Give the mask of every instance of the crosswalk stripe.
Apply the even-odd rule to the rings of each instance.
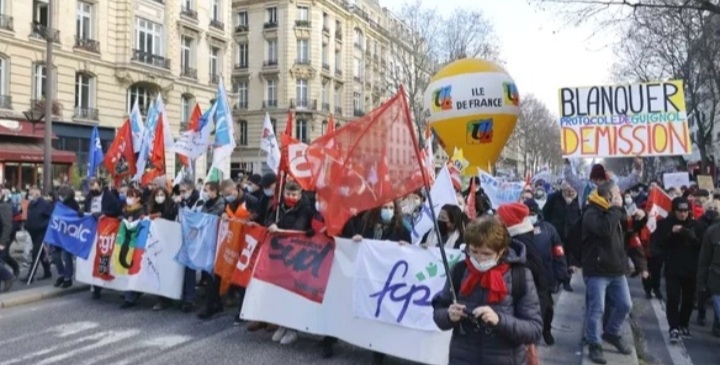
[[[86,336],[54,346],[50,346],[43,349],[26,354],[18,358],[14,359],[7,360],[0,363],[0,365],[6,365],[21,364],[29,362],[30,359],[41,357],[62,349],[80,344],[89,341],[97,340],[107,336],[107,332],[101,332]]]
[[[651,304],[654,313],[658,321],[660,330],[664,341],[674,365],[693,365],[693,362],[685,347],[683,342],[681,341],[677,344],[670,343],[669,336],[669,324],[667,323],[665,305],[663,301],[652,299]]]
[[[42,361],[36,363],[35,365],[48,365],[65,360],[86,352],[101,348],[108,345],[128,339],[139,334],[140,330],[125,330],[121,331],[115,331],[101,332],[104,336],[97,341],[96,343],[70,350],[58,355],[43,359]]]

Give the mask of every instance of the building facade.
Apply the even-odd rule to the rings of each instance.
[[[284,131],[289,112],[294,119],[294,136],[304,142],[309,142],[326,132],[331,115],[336,124],[341,124],[360,116],[378,106],[394,93],[397,82],[390,77],[391,57],[394,50],[402,49],[403,34],[409,33],[396,18],[375,0],[344,1],[340,0],[232,0],[232,9],[234,50],[232,76],[233,87],[236,97],[233,108],[236,122],[238,148],[232,159],[232,171],[259,172],[266,158],[259,148],[264,118],[267,112],[278,136]]]
[[[108,146],[114,137],[115,131],[126,119],[135,99],[144,113],[158,94],[162,95],[172,130],[176,138],[197,102],[204,109],[209,107],[215,95],[220,78],[224,77],[226,85],[230,85],[234,47],[231,0],[54,0],[52,13],[48,12],[48,0],[0,0],[0,136],[12,135],[12,130],[17,129],[15,136],[30,122],[34,133],[43,123],[33,124],[44,104],[47,69],[45,62],[46,39],[50,37],[55,43],[52,71],[54,87],[54,148],[75,153],[76,174],[84,175],[91,127],[98,125],[104,146]],[[0,139],[0,162],[4,180],[14,184],[31,182],[28,176],[42,173],[34,160],[20,156],[5,158]],[[175,173],[175,155],[166,153],[168,176]],[[195,167],[199,175],[204,175],[206,165],[202,157]],[[51,16],[53,27],[49,30],[48,21]],[[58,158],[61,166],[68,159]],[[22,177],[14,171],[26,172]]]

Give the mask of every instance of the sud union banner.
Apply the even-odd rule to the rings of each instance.
[[[44,238],[44,242],[51,245],[59,247],[72,254],[83,259],[87,259],[90,254],[95,238],[97,230],[97,220],[90,215],[86,216],[58,202],[55,206]]]

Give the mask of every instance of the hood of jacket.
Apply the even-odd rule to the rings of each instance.
[[[610,208],[610,204],[606,199],[602,197],[598,194],[597,190],[593,190],[588,197],[588,202],[594,205],[603,210],[606,211]]]
[[[507,254],[503,257],[502,262],[510,264],[524,264],[526,261],[526,254],[527,250],[526,245],[520,238],[525,236],[529,234],[524,234],[513,238],[507,252]],[[532,240],[532,232],[529,233]]]

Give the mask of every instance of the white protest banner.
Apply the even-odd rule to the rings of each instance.
[[[136,291],[176,299],[181,299],[184,267],[173,260],[180,249],[182,240],[180,223],[160,219],[150,221],[141,221],[137,228],[139,231],[137,236],[126,234],[118,235],[119,221],[100,221],[96,242],[87,260],[77,259],[76,281],[91,285],[121,291]]]
[[[688,172],[677,172],[673,173],[663,173],[663,185],[665,189],[675,188],[679,190],[682,186],[689,187],[690,183],[690,180]]]
[[[355,266],[353,313],[360,318],[380,321],[404,327],[427,331],[439,331],[433,320],[432,298],[443,289],[446,279],[439,248],[435,247],[427,249],[412,246],[404,247],[391,242],[368,241],[362,242]],[[446,250],[451,267],[457,262],[465,258],[461,250]]]
[[[684,94],[683,81],[678,80],[623,85],[561,88],[559,101],[561,136],[561,145],[563,158],[629,157],[642,156],[689,155],[692,151]]]
[[[241,315],[242,319],[268,322],[312,334],[332,336],[356,346],[417,362],[436,365],[446,365],[448,361],[448,354],[451,332],[421,330],[375,320],[357,317],[348,309],[353,307],[354,275],[360,247],[366,244],[373,244],[373,240],[365,240],[359,244],[347,239],[335,238],[336,246],[329,280],[321,304],[277,286],[256,278],[251,280],[246,293]],[[402,255],[410,255],[417,254],[421,248],[407,246],[402,248]],[[396,243],[376,242],[380,245],[397,245]]]
[[[182,132],[180,137],[175,142],[173,148],[171,148],[175,153],[186,156],[191,159],[195,159],[206,153],[209,145],[209,139],[211,132],[211,127],[206,127],[199,131],[195,131],[191,130]]]
[[[439,173],[430,191],[431,196],[434,204],[435,217],[432,216],[432,212],[428,200],[424,203],[420,212],[414,221],[411,234],[412,244],[419,244],[424,235],[429,231],[435,227],[433,221],[439,215],[441,208],[445,205],[457,205],[457,201],[455,192],[449,170],[446,164]]]
[[[496,209],[503,204],[517,202],[519,199],[525,184],[524,182],[504,182],[499,180],[481,169],[478,169],[478,174],[481,184],[481,186],[491,202],[492,208]]]

